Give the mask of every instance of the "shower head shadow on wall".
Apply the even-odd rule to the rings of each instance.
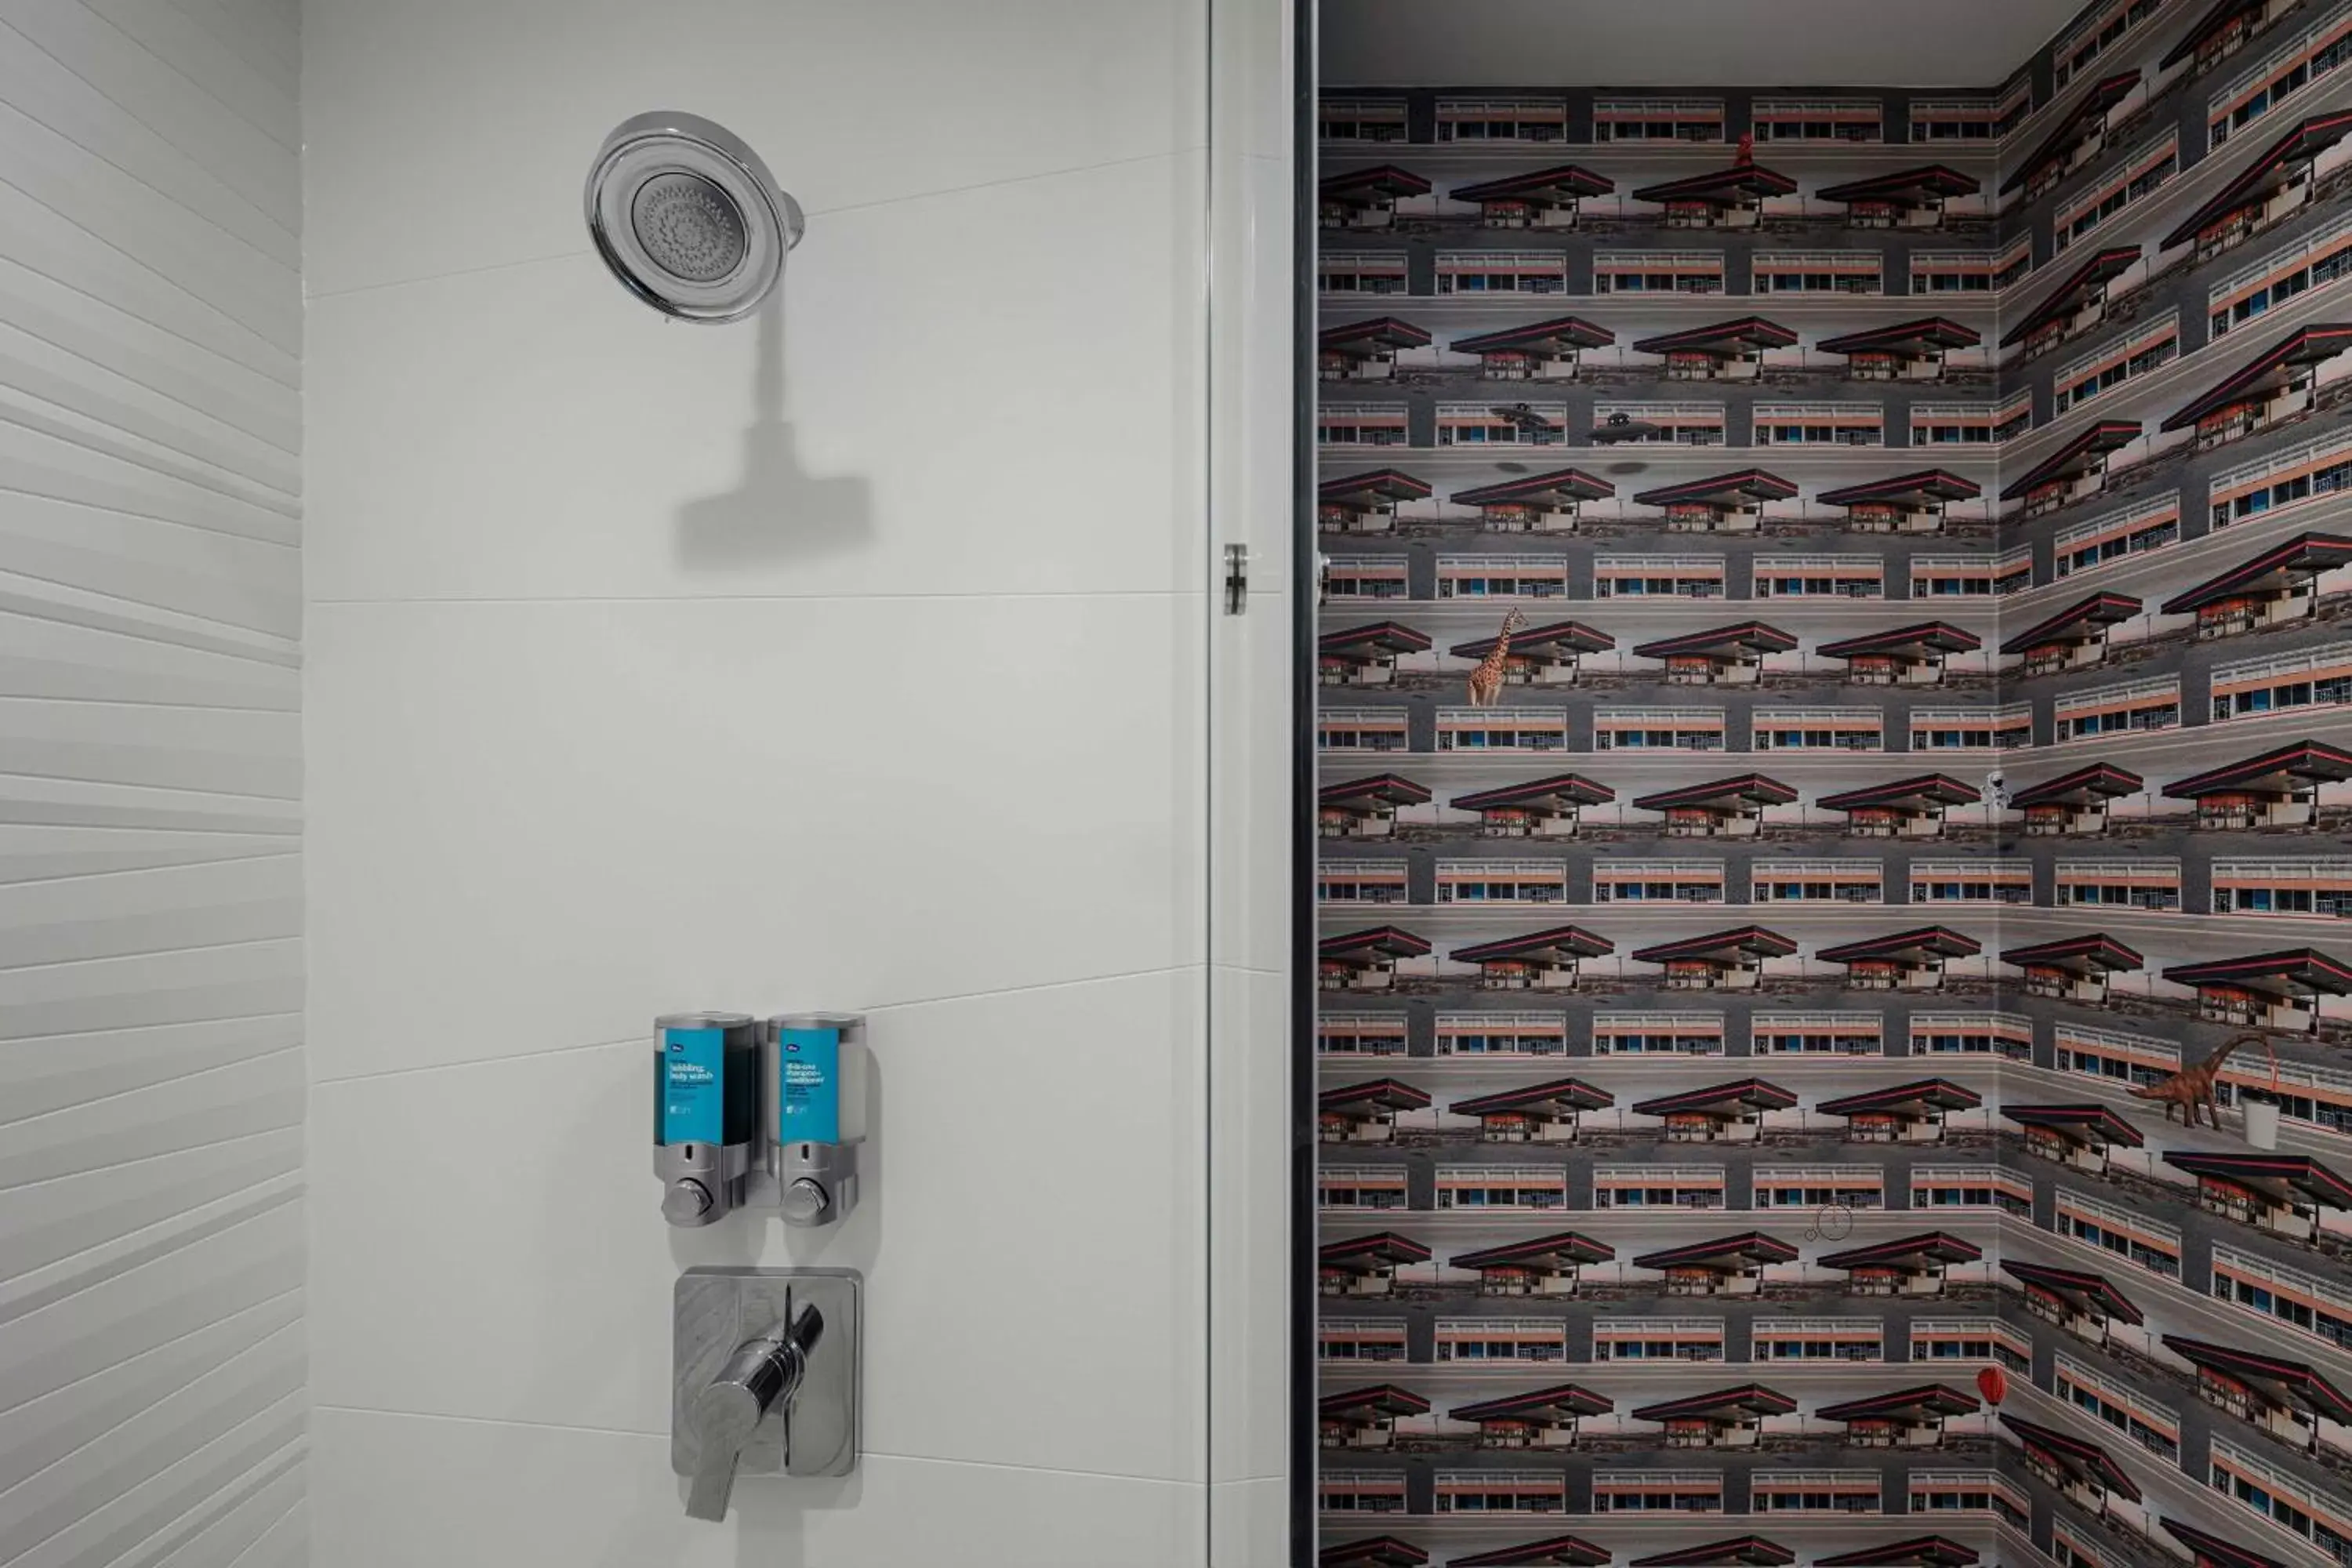
[[[607,136],[589,173],[584,190],[585,219],[600,256],[616,279],[635,296],[671,319],[712,323],[737,321],[752,314],[773,291],[783,274],[786,254],[800,242],[806,224],[802,211],[749,145],[717,123],[687,112],[664,110],[633,116]]]
[[[781,297],[772,296],[755,314],[750,423],[742,429],[740,476],[727,490],[685,501],[677,510],[679,563],[694,570],[737,570],[854,550],[865,544],[872,531],[873,498],[869,482],[863,475],[814,474],[801,458],[794,428],[787,415],[783,314]]]

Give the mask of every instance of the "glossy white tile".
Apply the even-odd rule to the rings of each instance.
[[[356,0],[308,5],[303,26],[309,289],[315,295],[585,251],[580,184],[604,134],[628,115],[659,108],[687,109],[721,121],[753,145],[814,216],[1168,153],[1202,140],[1202,0],[1023,0],[981,8],[935,3],[845,7],[806,1],[698,0],[688,16],[607,0],[536,0],[485,7],[440,0],[386,6]]]
[[[1213,394],[1211,437],[1213,533],[1216,543],[1243,541],[1252,551],[1254,581],[1266,588],[1289,585],[1298,521],[1293,491],[1296,347],[1289,323],[1294,302],[1291,166],[1287,159],[1241,154],[1219,149],[1212,163],[1212,369]]]
[[[817,218],[767,311],[734,328],[681,327],[635,303],[585,255],[314,301],[310,338],[309,591],[314,599],[730,596],[1159,591],[1195,584],[1201,499],[1201,159],[1186,153]]]
[[[1209,626],[1212,721],[1207,743],[1211,753],[1209,856],[1212,915],[1211,944],[1214,962],[1269,972],[1286,968],[1292,929],[1290,774],[1292,763],[1293,595],[1267,592],[1252,595],[1246,615],[1213,616]]]
[[[1213,143],[1222,151],[1269,157],[1287,157],[1293,139],[1295,0],[1210,0],[1210,58]]]
[[[320,1410],[311,1468],[316,1560],[343,1568],[410,1568],[418,1563],[662,1563],[670,1568],[736,1568],[743,1562],[895,1565],[945,1560],[974,1568],[1190,1568],[1203,1557],[1204,1488],[1196,1485],[869,1455],[856,1476],[831,1482],[738,1481],[731,1518],[719,1525],[687,1520],[665,1439],[644,1435],[435,1419],[328,1408]],[[564,1499],[596,1499],[598,1507],[562,1507]]]
[[[1210,1488],[1210,1568],[1287,1568],[1292,1560],[1289,1554],[1287,1483],[1277,1479],[1213,1483]]]
[[[1207,1244],[1212,1289],[1209,1330],[1210,1477],[1216,1483],[1282,1478],[1287,1471],[1289,1308],[1293,1274],[1289,1215],[1290,1115],[1289,984],[1285,975],[1219,966],[1212,968],[1208,1173],[1210,1197]]]
[[[1197,600],[1138,598],[322,606],[310,624],[310,945],[314,1072],[322,1079],[640,1037],[656,1014],[691,1005],[874,1005],[1199,963],[1200,924],[1177,890],[1199,858],[1178,802],[1197,799],[1193,716],[1168,705]]]
[[[1198,1201],[1204,970],[1195,969],[878,1011],[869,1027],[877,1090],[861,1206],[837,1231],[799,1234],[754,1211],[696,1231],[664,1226],[647,1147],[650,1042],[319,1085],[312,1118],[314,1384],[323,1404],[656,1433],[668,1430],[671,1289],[679,1268],[703,1263],[856,1267],[866,1274],[866,1444],[878,1453],[1161,1479],[1200,1479],[1204,1237]],[[761,998],[767,1006],[824,1002],[814,991]]]

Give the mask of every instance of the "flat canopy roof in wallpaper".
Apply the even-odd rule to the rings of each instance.
[[[2352,0],[2105,0],[1992,87],[1755,89],[1729,79],[1474,87],[1450,68],[1408,86],[1328,90],[1321,111],[1317,526],[1331,571],[1319,633],[1319,1553],[1326,1563],[2325,1563],[2352,1553]],[[1386,7],[1326,6],[1327,42],[1348,58],[1347,33]],[[1565,59],[1549,26],[1519,57]]]
[[[1655,87],[1705,80],[1743,85],[1856,82],[1917,87],[1983,87],[2004,78],[2069,21],[2077,7],[2066,0],[1643,0],[1639,4],[1559,0],[1320,0],[1320,69],[1324,87],[1516,84],[1538,80]]]

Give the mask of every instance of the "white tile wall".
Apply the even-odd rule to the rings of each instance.
[[[1016,184],[1073,171],[1154,162],[1203,143],[1204,0],[1007,0],[980,7],[912,0],[854,6],[813,0],[705,0],[656,7],[624,0],[314,0],[305,7],[309,285],[313,297],[582,252],[581,182],[601,138],[623,117],[652,108],[695,108],[747,136],[814,217],[989,187],[1006,199]],[[959,235],[933,232],[934,259],[942,270],[973,249]],[[1085,225],[1071,221],[1057,232],[1083,245]]]
[[[1269,590],[1287,531],[1287,366],[1250,332],[1287,339],[1287,65],[1232,58],[1210,82],[1206,0],[880,5],[314,0],[305,10],[307,670],[315,1488],[252,1548],[352,1568],[421,1563],[566,1562],[1201,1564],[1281,1563],[1285,874],[1278,814],[1254,801],[1287,779],[1286,600],[1268,592],[1241,621],[1214,615],[1215,542],[1252,538]],[[812,1237],[746,1218],[701,1233],[664,1227],[645,1143],[651,1016],[695,1005],[866,1009],[881,1088],[866,1202],[839,1231]],[[726,1525],[688,1522],[667,1462],[668,1293],[684,1266],[794,1260],[858,1267],[868,1278],[866,1460],[838,1487],[743,1481]],[[728,330],[665,325],[602,275],[578,226],[579,179],[613,122],[663,105],[710,114],[760,147],[812,215],[778,313]],[[1219,3],[1220,50],[1285,47],[1286,8]]]
[[[1211,1226],[1210,1366],[1211,1476],[1223,1499],[1227,1483],[1280,1482],[1286,1474],[1288,1362],[1286,1340],[1292,1267],[1285,1195],[1289,1177],[1291,1068],[1285,1052],[1273,1047],[1286,1037],[1290,1000],[1289,979],[1281,973],[1220,966],[1212,971],[1213,1071],[1210,1101],[1213,1154]]]
[[[0,2],[0,1561],[18,1568],[93,1563],[259,1568],[306,1562],[299,784],[301,208],[296,9],[277,0],[93,0],[77,5]]]
[[[1293,618],[1293,320],[1292,5],[1212,0],[1210,489],[1212,542],[1246,544],[1252,582],[1248,614],[1219,619],[1210,639],[1211,948],[1209,1288],[1209,1561],[1216,1568],[1268,1568],[1290,1562],[1287,1458],[1292,1243],[1287,1200],[1292,1090],[1288,1035],[1293,891],[1290,882]]]
[[[866,1447],[881,1454],[1160,1479],[1202,1479],[1197,1056],[1203,1003],[1197,967],[877,1010],[872,1019],[878,1107],[864,1201],[837,1232],[814,1237],[747,1223],[672,1233],[654,1215],[650,1162],[604,1152],[646,1135],[646,1042],[319,1083],[313,1110],[318,1215],[311,1280],[318,1398],[327,1405],[657,1435],[668,1432],[670,1288],[680,1267],[749,1262],[856,1267],[867,1277]]]
[[[866,1454],[855,1476],[829,1483],[739,1479],[730,1523],[717,1527],[685,1519],[668,1467],[667,1437],[559,1426],[537,1427],[322,1407],[317,1414],[318,1443],[311,1513],[319,1562],[341,1568],[415,1568],[418,1564],[662,1564],[664,1568],[740,1568],[741,1563],[909,1565],[934,1562],[1088,1568],[1203,1561],[1204,1514],[1201,1488],[1161,1481]]]
[[[310,626],[314,1066],[322,1079],[648,1037],[653,1016],[689,1005],[875,1006],[1200,963],[1198,727],[1171,701],[1175,681],[1197,688],[1203,616],[1198,595],[1160,595],[319,605]],[[1141,670],[1160,683],[1148,697],[1121,685]]]
[[[1268,1568],[1288,1561],[1288,1483],[1278,1477],[1244,1481],[1217,1482],[1212,1485],[1209,1557],[1210,1568]]]
[[[1192,585],[1200,547],[1199,476],[1201,153],[1184,151],[812,218],[811,238],[791,258],[781,313],[728,330],[672,324],[626,297],[588,252],[314,299],[309,407],[313,515],[339,520],[318,531],[309,566],[312,599],[778,597],[1158,593]],[[318,163],[331,163],[331,124],[317,132]],[[583,170],[603,132],[580,142]]]

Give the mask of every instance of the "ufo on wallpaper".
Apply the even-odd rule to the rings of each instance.
[[[1510,1563],[2093,1564],[2316,1563],[2296,1518],[2344,1520],[2352,1404],[2352,106],[2314,58],[2352,0],[2095,0],[2027,71],[1968,92],[1432,85],[1332,100],[1322,155],[1475,177],[1475,202],[1404,192],[1401,225],[1327,215],[1330,313],[1360,315],[1366,279],[1461,331],[1386,403],[1328,401],[1318,438],[1336,566],[1318,670],[1317,1281],[1320,1563],[1496,1568]],[[1762,158],[1796,187],[1731,210],[1692,187]],[[1558,174],[1564,139],[1590,191],[1571,210],[1494,185]],[[1529,337],[1567,319],[1626,349],[1538,362]],[[2277,109],[2228,84],[2254,59],[2266,81],[2313,72]],[[1945,213],[1929,183],[2016,197]],[[1474,675],[1501,700],[1460,705]]]
[[[1534,411],[1528,404],[1523,403],[1492,405],[1489,410],[1496,417],[1510,425],[1535,445],[1554,444],[1565,441],[1565,425],[1554,423]]]

